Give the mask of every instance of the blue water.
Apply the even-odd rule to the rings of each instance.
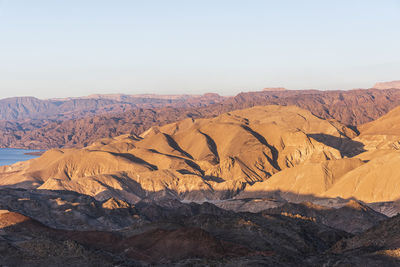
[[[36,158],[39,156],[29,155],[25,155],[24,153],[32,152],[36,152],[39,150],[30,150],[20,149],[4,148],[0,148],[0,166],[8,165],[21,161],[25,161],[31,159]]]

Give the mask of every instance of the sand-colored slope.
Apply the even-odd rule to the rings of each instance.
[[[333,145],[317,138],[314,134],[322,134],[327,138],[338,140],[348,140],[356,133],[338,122],[319,119],[309,112],[296,107],[265,106],[231,112],[211,119],[188,119],[161,127],[154,127],[140,136],[123,135],[115,138],[103,139],[83,149],[50,150],[41,157],[18,165],[0,168],[0,185],[20,187],[75,191],[102,199],[115,196],[134,203],[144,197],[156,197],[166,195],[173,195],[183,199],[196,200],[230,198],[247,185],[263,181],[284,169],[304,163],[318,162],[322,160],[338,159],[342,157],[340,151]]]
[[[240,195],[240,197],[264,196],[269,192],[279,191],[281,195],[290,200],[298,200],[316,197],[329,197],[354,198],[367,202],[393,201],[400,199],[400,152],[400,108],[397,108],[375,121],[359,126],[360,135],[352,140],[355,144],[359,143],[366,152],[362,153],[351,159],[344,159],[322,163],[309,163],[281,171],[265,181],[246,188]],[[357,145],[353,148],[358,149]]]
[[[400,124],[398,123],[400,120],[400,107],[397,107],[385,115],[381,117],[374,121],[361,125],[359,128],[361,135],[374,135],[378,134],[391,135],[400,135]]]
[[[346,199],[353,198],[369,203],[376,202],[394,201],[400,199],[400,174],[399,170],[400,162],[400,152],[396,151],[384,151],[376,150],[371,159],[364,161],[358,158],[351,158],[336,160],[331,160],[319,163],[306,163],[292,168],[286,169],[272,176],[265,181],[247,187],[238,197],[245,198],[277,196],[278,195],[290,201],[296,201],[312,200],[316,198],[334,198],[338,197]]]
[[[354,158],[345,158],[347,159],[332,160],[315,163],[307,163],[291,168],[286,169],[274,175],[265,181],[247,187],[238,197],[242,198],[265,197],[279,193],[279,196],[291,201],[301,201],[324,196],[325,192],[334,186],[341,178],[344,175],[350,171],[358,168],[364,164],[361,160]]]
[[[388,153],[379,157],[374,158],[362,166],[351,171],[346,174],[333,186],[324,194],[324,196],[331,197],[336,197],[349,198],[353,197],[366,202],[374,202],[391,201],[400,199],[400,152],[394,151],[392,153]]]
[[[400,107],[397,107],[385,115],[374,121],[364,124],[359,127],[360,135],[355,140],[359,141],[365,144],[365,148],[368,150],[379,149],[391,149],[400,150]]]

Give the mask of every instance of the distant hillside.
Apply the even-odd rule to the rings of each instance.
[[[85,146],[101,138],[112,137],[123,134],[139,134],[153,126],[166,124],[187,118],[215,117],[225,112],[257,106],[270,105],[297,106],[310,111],[316,116],[327,119],[335,119],[347,125],[357,126],[378,118],[400,104],[400,90],[358,89],[360,90],[338,91],[300,90],[268,91],[241,93],[234,97],[226,98],[223,102],[214,103],[219,100],[203,100],[209,97],[191,99],[193,103],[186,101],[155,108],[133,108],[117,113],[110,112],[93,116],[86,116],[76,119],[59,121],[3,122],[8,127],[0,127],[0,147],[39,148],[44,149],[66,147],[80,147]]]
[[[273,104],[280,105],[294,105],[309,110],[315,115],[324,118],[333,118],[345,124],[356,126],[373,120],[385,114],[390,110],[400,104],[400,90],[359,89],[345,91],[341,90],[331,91],[307,90],[293,90],[269,92],[268,91],[243,93],[239,94],[233,98],[229,98],[223,102],[226,112],[229,108],[233,109],[244,108],[259,105]]]
[[[42,100],[32,97],[19,97],[0,99],[0,120],[17,121],[29,119],[44,120],[62,120],[80,118],[86,116],[107,113],[115,113],[122,112],[134,108],[156,108],[171,105],[179,107],[197,107],[216,103],[225,99],[217,94],[207,94],[203,96],[195,95],[170,96],[146,95],[94,95],[86,97],[75,98],[57,99]]]
[[[98,113],[114,111],[115,112],[121,112],[128,108],[132,108],[135,107],[135,103],[119,102],[119,101],[104,99],[88,99],[54,100],[42,100],[32,97],[17,97],[13,98],[9,98],[0,100],[0,120],[15,120],[38,119],[51,119],[55,120],[70,119]]]

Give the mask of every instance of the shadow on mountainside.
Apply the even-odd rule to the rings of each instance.
[[[61,209],[58,220],[66,220],[72,225],[77,222],[70,217],[83,218],[78,214],[89,208],[98,209],[97,215],[91,214],[87,217],[87,221],[97,219],[107,226],[107,212],[115,209],[113,216],[119,216],[126,219],[134,215],[136,219],[119,231],[88,231],[78,226],[79,231],[73,230],[59,230],[47,226],[46,217],[51,215],[35,214],[26,218],[13,214],[0,214],[0,246],[5,249],[0,250],[0,262],[28,264],[41,263],[79,263],[80,258],[96,260],[96,255],[103,255],[98,258],[109,264],[135,264],[140,266],[139,261],[150,263],[172,263],[195,258],[222,264],[228,262],[245,264],[250,259],[255,264],[281,266],[291,266],[298,264],[305,266],[333,266],[337,263],[352,263],[356,266],[360,266],[367,261],[375,266],[391,266],[399,260],[389,253],[379,253],[385,249],[395,249],[399,247],[375,240],[381,246],[372,248],[362,240],[369,240],[370,230],[365,238],[362,233],[356,237],[360,244],[357,251],[352,250],[347,240],[354,240],[353,235],[326,226],[322,219],[356,223],[359,215],[369,211],[364,206],[355,204],[344,207],[349,214],[346,221],[337,214],[327,215],[329,210],[310,204],[295,205],[288,203],[280,209],[271,209],[256,213],[227,211],[209,203],[198,204],[194,203],[187,204],[171,199],[156,202],[148,200],[131,205],[112,198],[104,201],[96,201],[91,197],[66,191],[32,190],[34,191],[8,189],[1,192],[0,204],[5,197],[3,193],[8,193],[9,203],[14,209],[3,208],[23,214],[31,211],[33,206],[44,201],[52,205],[53,210]],[[392,235],[383,240],[388,242],[400,237],[400,226],[395,221],[389,224]],[[385,230],[385,222],[371,229],[384,229],[372,232],[377,240],[378,234]],[[130,209],[135,212],[122,214],[116,211],[124,211]],[[329,252],[334,248],[334,253]]]
[[[24,181],[15,184],[9,185],[0,185],[0,190],[4,188],[25,189],[32,189],[36,188],[42,184],[44,182],[38,181]]]
[[[279,153],[277,149],[273,146],[269,144],[265,138],[260,134],[253,130],[249,127],[246,125],[241,125],[241,127],[252,135],[262,144],[268,147],[271,151],[272,155],[272,160],[269,156],[265,155],[272,166],[279,171],[281,170],[281,169],[277,161],[278,159]]]
[[[307,134],[307,136],[314,139],[315,140],[328,146],[336,149],[340,151],[341,155],[341,156],[352,157],[353,157],[366,151],[364,148],[364,144],[346,137],[338,137],[326,134]]]
[[[302,203],[312,203],[302,208],[310,210],[315,209],[320,210],[345,207],[348,209],[375,216],[379,219],[383,219],[387,217],[369,208],[369,204],[353,198],[346,199],[342,198],[326,198],[313,195],[301,195],[290,192],[274,191],[264,191],[246,192],[246,194],[236,194],[233,198],[190,200],[189,196],[199,196],[203,191],[189,192],[178,194],[172,191],[146,192],[142,199],[133,203],[129,203],[129,199],[124,199],[125,194],[115,189],[113,192],[99,194],[94,197],[72,191],[60,190],[49,190],[39,189],[35,190],[15,189],[0,189],[0,209],[15,211],[40,220],[46,220],[51,225],[63,228],[56,222],[61,221],[64,216],[77,223],[79,218],[96,220],[100,219],[108,223],[110,228],[114,222],[116,228],[122,228],[135,221],[132,216],[141,214],[145,208],[154,204],[162,207],[167,210],[177,210],[173,212],[182,215],[192,214],[187,208],[188,203],[207,205],[210,212],[227,210],[238,212],[251,212],[256,213],[266,210],[279,208],[289,203],[295,206]],[[94,223],[92,229],[99,229],[100,224]],[[219,191],[220,197],[228,194],[224,191]],[[145,219],[151,221],[157,217],[150,216]],[[78,214],[70,212],[77,208]],[[131,218],[131,220],[122,221],[125,218]],[[88,216],[80,216],[79,212]]]
[[[156,170],[158,169],[156,165],[151,164],[144,160],[129,153],[122,153],[108,152],[111,154],[115,156],[121,157],[126,159],[130,161],[135,163],[144,165],[145,166],[150,170]]]

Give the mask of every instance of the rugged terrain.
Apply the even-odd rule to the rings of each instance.
[[[82,97],[59,99],[49,99],[43,100],[32,97],[17,97],[2,99],[0,101],[0,120],[16,121],[31,120],[58,120],[73,119],[91,115],[95,115],[105,113],[114,113],[123,112],[129,109],[136,108],[156,108],[171,105],[178,107],[194,107],[203,106],[221,101],[224,98],[217,94],[209,93],[210,94],[198,95],[125,95],[120,94],[108,95],[91,95],[86,97]]]
[[[127,108],[120,112],[105,113],[101,114],[96,113],[91,116],[85,116],[73,119],[64,119],[56,121],[43,120],[15,121],[7,121],[1,122],[5,127],[1,128],[0,147],[12,147],[38,149],[45,149],[67,147],[83,147],[101,138],[117,136],[123,134],[140,134],[153,126],[163,125],[187,118],[208,118],[217,116],[230,111],[261,105],[294,105],[310,111],[316,116],[327,119],[334,119],[346,125],[354,127],[378,118],[400,104],[400,90],[394,89],[381,90],[375,89],[365,89],[342,91],[294,90],[279,91],[271,90],[257,92],[241,93],[236,96],[223,99],[218,96],[209,94],[199,98],[182,99],[175,103],[165,103],[165,99],[160,99],[161,103],[155,104],[149,109],[149,105],[143,105],[137,108]],[[114,97],[104,98],[108,101],[116,101],[121,99]],[[148,103],[154,103],[154,99],[150,99]],[[90,97],[88,101],[94,101]]]
[[[399,164],[400,156],[398,148],[400,133],[396,123],[400,108],[396,108],[382,118],[359,127],[359,133],[335,120],[318,118],[310,112],[294,106],[259,106],[231,112],[209,119],[188,119],[159,127],[152,127],[141,135],[123,135],[118,137],[102,139],[82,149],[51,149],[38,159],[0,168],[0,185],[9,187],[34,188],[53,190],[69,190],[93,196],[101,201],[112,196],[134,204],[145,197],[156,199],[167,195],[181,200],[190,201],[277,197],[291,201],[306,201],[321,198],[355,198],[367,203],[396,201],[400,196],[396,186],[398,174],[396,168]],[[388,128],[386,136],[374,129]]]
[[[113,198],[100,202],[90,197],[71,192],[39,190],[30,191],[10,189],[2,189],[0,196],[0,263],[10,266],[63,266],[67,265],[82,266],[147,266],[151,264],[167,266],[246,266],[250,265],[263,266],[345,266],[350,263],[355,266],[392,266],[399,264],[397,252],[399,236],[398,216],[388,220],[368,209],[360,209],[360,204],[354,202],[344,207],[346,211],[342,214],[341,209],[333,212],[339,216],[328,213],[329,209],[307,204],[301,208],[319,214],[315,217],[297,214],[300,206],[294,209],[286,204],[278,214],[276,209],[255,213],[226,211],[208,203],[198,204],[193,203],[185,204],[175,200],[165,200],[161,202],[144,200],[134,205]],[[365,228],[364,223],[373,223],[374,227],[367,231],[356,235],[332,227],[326,224],[338,222],[345,213],[352,225],[347,228],[343,222],[342,227],[349,229],[357,225]]]
[[[168,96],[158,95],[92,95],[87,97],[43,100],[32,97],[21,97],[9,98],[0,100],[0,147],[43,149],[66,146],[81,146],[103,137],[114,136],[124,133],[136,125],[154,123],[154,114],[156,109],[160,112],[166,110],[164,118],[169,118],[169,122],[174,121],[175,117],[168,117],[169,110],[177,110],[203,107],[220,102],[225,98],[215,94],[210,93],[202,95],[172,95]],[[137,120],[139,123],[131,124]],[[116,125],[122,126],[117,129]]]
[[[131,133],[99,139],[81,148],[63,148],[51,149],[38,158],[0,168],[0,262],[10,266],[56,266],[65,264],[81,266],[146,266],[150,265],[185,266],[400,266],[399,222],[400,202],[399,180],[400,152],[400,107],[395,107],[396,90],[373,90],[362,90],[357,98],[347,94],[335,105],[336,92],[330,92],[323,105],[312,105],[302,109],[303,97],[321,101],[320,92],[308,91],[262,91],[254,96],[243,94],[212,106],[205,115],[200,107],[189,114],[180,111],[191,109],[166,107],[160,109],[173,111],[175,122],[157,121],[159,113],[142,108],[143,120],[155,120],[148,127],[143,124],[137,134]],[[265,105],[267,99],[286,93],[282,105]],[[368,109],[379,98],[387,99],[385,108]],[[345,103],[358,103],[357,112],[345,114]],[[329,112],[318,114],[324,105],[331,107]],[[340,120],[351,120],[357,127],[349,125]],[[375,120],[370,119],[378,114],[384,115]],[[242,105],[246,108],[234,110]]]
[[[68,192],[38,190],[34,191],[3,189],[0,195],[0,206],[2,210],[0,216],[0,258],[2,263],[11,266],[38,266],[43,264],[52,266],[70,264],[78,266],[140,266],[149,264],[193,266],[215,265],[219,266],[234,265],[245,266],[249,264],[273,266],[291,266],[298,264],[305,266],[313,266],[322,262],[329,266],[334,266],[348,256],[349,245],[363,247],[362,240],[371,235],[371,231],[356,236],[328,226],[318,220],[330,221],[330,213],[320,214],[317,221],[313,217],[291,216],[287,213],[277,214],[273,210],[256,213],[226,211],[208,203],[200,204],[184,204],[178,201],[167,200],[157,203],[150,201],[142,201],[134,205],[112,198],[101,203],[90,197]],[[369,263],[396,263],[396,259],[390,256],[394,243],[385,240],[381,241],[375,256]],[[359,218],[359,225],[369,220],[359,217],[359,209],[347,206],[349,219]],[[377,229],[375,235],[386,231],[386,223],[378,224],[383,218],[376,218]],[[364,255],[352,253],[352,263],[366,262]],[[376,216],[374,212],[365,211],[365,216],[370,216],[369,221]],[[319,212],[317,208],[309,206],[310,211],[314,209]],[[391,236],[392,240],[396,240],[396,236]],[[371,250],[364,253],[371,255]],[[347,247],[341,245],[344,241]]]
[[[349,159],[342,159],[353,147],[352,153],[359,153],[363,150],[350,139],[357,136],[353,130],[334,120],[323,120],[298,107],[264,106],[231,112],[211,119],[189,119],[159,127],[153,127],[139,136],[124,135],[119,137],[100,140],[83,149],[50,150],[37,159],[7,167],[0,168],[0,185],[43,189],[70,190],[94,196],[99,199],[114,196],[132,203],[148,195],[161,196],[166,194],[176,196],[182,200],[199,201],[232,198],[249,186],[271,181],[278,175],[297,166],[301,167],[305,164],[317,164],[335,162],[341,166],[350,165],[343,172],[348,171],[362,164],[361,160],[354,159],[348,164]]]

